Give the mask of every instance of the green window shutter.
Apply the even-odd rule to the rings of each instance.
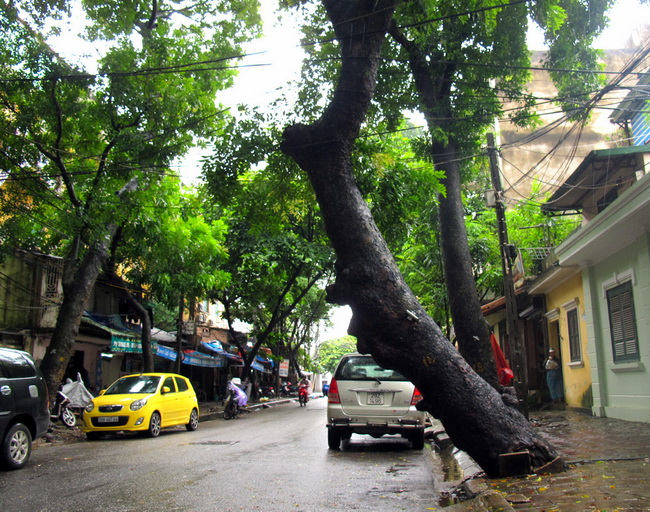
[[[638,343],[631,281],[618,286],[607,291],[607,296],[614,362],[634,361],[639,360]]]

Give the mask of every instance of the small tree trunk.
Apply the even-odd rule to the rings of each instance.
[[[107,266],[106,271],[107,277],[117,285],[116,289],[119,290],[120,296],[126,300],[129,305],[133,310],[140,320],[142,327],[141,342],[143,361],[143,372],[154,372],[154,365],[153,352],[151,338],[151,321],[148,310],[128,291],[128,285],[121,276],[116,273],[114,267]]]
[[[404,281],[354,180],[350,158],[354,140],[364,119],[375,85],[376,70],[385,33],[388,29],[397,0],[323,0],[341,46],[342,62],[339,82],[330,103],[321,118],[311,125],[293,125],[285,129],[282,147],[307,173],[319,202],[329,236],[338,256],[336,282],[328,291],[328,302],[351,305],[353,316],[348,332],[357,337],[359,351],[372,354],[381,365],[399,370],[423,392],[427,409],[441,421],[455,445],[469,454],[491,476],[499,473],[499,455],[526,450],[530,452],[534,467],[539,467],[555,458],[555,452],[544,440],[535,434],[527,420],[492,387],[478,376],[444,336],[433,320],[428,316]]]
[[[123,230],[120,226],[116,232],[111,244],[110,255],[105,265],[104,271],[107,278],[115,284],[115,288],[123,299],[125,299],[141,321],[142,328],[141,341],[141,345],[143,360],[143,372],[154,372],[154,366],[153,353],[151,341],[151,321],[148,310],[143,306],[129,290],[127,284],[121,276],[117,274],[116,267],[116,253],[118,246],[122,241]]]

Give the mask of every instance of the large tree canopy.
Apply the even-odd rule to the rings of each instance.
[[[332,251],[325,235],[318,207],[307,181],[293,161],[275,150],[279,133],[267,115],[251,112],[239,120],[233,120],[224,134],[213,141],[214,153],[204,161],[205,194],[216,202],[215,214],[228,216],[230,227],[227,243],[229,250],[228,259],[224,267],[233,276],[229,287],[214,292],[214,297],[224,304],[227,321],[244,320],[250,327],[250,336],[256,340],[251,351],[239,347],[245,359],[245,373],[249,369],[262,345],[268,345],[277,359],[287,358],[295,362],[299,349],[309,344],[315,336],[314,329],[327,314],[328,308],[322,292],[331,272]]]
[[[512,45],[512,58],[520,64],[525,57],[525,45],[515,43],[524,39],[527,11],[523,2],[504,6],[426,2],[399,2],[400,13],[413,9],[434,15],[435,24],[423,17],[407,26],[412,34],[406,37],[393,20],[398,1],[343,1],[323,0],[342,56],[336,86],[322,115],[309,125],[295,124],[285,129],[282,149],[293,157],[308,174],[322,210],[327,230],[338,256],[336,284],[330,288],[329,301],[352,306],[353,316],[349,332],[357,337],[359,350],[371,353],[382,364],[397,369],[412,380],[423,393],[427,409],[441,420],[456,446],[466,451],[490,474],[498,474],[499,455],[524,450],[530,453],[533,466],[540,466],[555,458],[555,451],[534,432],[506,394],[501,395],[476,374],[445,338],[404,282],[356,184],[352,166],[354,144],[371,102],[385,36],[390,31],[404,49],[432,137],[432,156],[438,167],[446,172],[448,194],[451,186],[460,192],[460,175],[457,160],[460,148],[477,146],[485,125],[500,111],[498,97],[487,89],[485,98],[478,100],[462,87],[485,86],[505,68],[503,59],[508,54],[492,55],[494,47]],[[464,211],[455,198],[449,214],[441,216],[440,223],[456,223]],[[511,75],[517,90],[526,80],[514,72],[503,77],[505,90]],[[475,69],[485,64],[493,73],[474,72],[464,56],[473,54]],[[458,242],[465,232],[456,230],[443,243]],[[556,3],[544,3],[546,7],[560,8]],[[463,129],[451,127],[456,121]],[[418,35],[418,46],[411,46]],[[461,254],[464,264],[469,258]]]
[[[224,1],[186,2],[111,2],[89,1],[81,4],[88,19],[87,40],[103,42],[106,50],[97,63],[97,71],[86,72],[80,64],[70,65],[46,44],[48,14],[63,14],[68,2],[5,2],[0,9],[0,93],[3,142],[0,151],[0,168],[29,201],[20,205],[20,209],[2,212],[9,220],[4,225],[14,248],[26,244],[41,251],[65,255],[64,296],[59,319],[42,365],[50,390],[57,387],[69,360],[82,314],[96,278],[109,253],[111,242],[117,231],[131,222],[139,204],[164,181],[173,160],[187,151],[199,139],[214,135],[223,125],[224,114],[214,98],[217,92],[230,85],[234,71],[229,63],[241,53],[240,44],[255,34],[259,21],[257,0]]]
[[[555,2],[451,2],[399,2],[389,30],[391,38],[383,47],[378,69],[377,89],[367,115],[368,131],[382,131],[400,128],[399,120],[410,110],[419,110],[426,120],[428,143],[413,146],[428,150],[420,154],[436,164],[436,169],[443,172],[442,191],[429,199],[429,206],[422,208],[439,237],[439,254],[443,261],[448,301],[461,353],[486,380],[496,384],[487,327],[480,313],[479,295],[474,282],[479,265],[471,258],[477,253],[468,246],[461,186],[476,177],[478,156],[485,141],[484,133],[499,117],[506,116],[517,124],[532,126],[536,121],[534,97],[524,89],[530,74],[530,56],[526,43],[527,28],[533,19],[542,26],[551,49],[546,62],[557,82],[562,106],[576,118],[585,118],[585,109],[575,109],[587,100],[590,89],[582,78],[581,69],[598,69],[597,52],[590,43],[605,24],[604,10],[610,3]],[[301,95],[301,111],[311,120],[319,102],[331,95],[331,88],[313,85],[324,81],[332,84],[339,71],[336,46],[330,44],[335,29],[325,26],[325,16],[315,17],[305,31],[310,59],[304,72],[306,92]],[[361,166],[355,165],[356,180],[365,194]],[[390,244],[391,234],[378,215],[377,221]],[[421,276],[410,266],[408,274],[421,282]],[[366,142],[358,140],[353,154],[357,154]],[[503,105],[507,102],[519,106],[506,112]],[[438,244],[432,248],[430,259],[438,253]],[[603,82],[597,76],[591,87]],[[405,261],[414,254],[410,246]],[[373,208],[374,215],[382,209]]]

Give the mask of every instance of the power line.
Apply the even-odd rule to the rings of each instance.
[[[237,56],[227,57],[220,59],[215,59],[193,63],[176,65],[172,66],[139,70],[139,71],[115,73],[114,76],[125,76],[142,74],[143,75],[167,72],[177,72],[200,71],[200,69],[187,69],[188,67],[213,63],[231,59],[240,58],[246,55],[235,55]],[[447,122],[464,121],[483,118],[479,116],[469,116],[462,118],[441,119]],[[593,71],[587,70],[550,70],[560,72],[593,73]],[[456,62],[456,64],[463,65],[488,66],[492,67],[494,66],[478,63],[470,63]],[[447,17],[443,17],[430,20],[426,20],[417,24],[421,24],[438,21]],[[479,9],[481,10],[457,14],[448,16],[451,17],[465,15],[469,13],[482,11],[487,9]],[[533,67],[529,68],[517,67],[512,67],[512,69],[540,69],[550,71],[546,68],[541,68]],[[489,8],[498,8],[505,7],[513,4],[503,4],[500,6],[493,6]],[[76,75],[80,77],[88,78],[92,75]],[[256,55],[267,52],[256,52],[248,55]],[[453,61],[438,61],[442,63],[450,63]],[[517,107],[510,110],[517,111]],[[617,72],[609,72],[614,74]],[[101,74],[95,75],[100,76]]]

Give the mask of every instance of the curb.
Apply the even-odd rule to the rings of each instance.
[[[512,506],[501,493],[490,488],[483,477],[479,476],[483,471],[470,456],[463,452],[456,449],[454,456],[465,478],[458,485],[469,499],[456,504],[444,507],[444,511],[453,512],[515,512]],[[430,416],[431,426],[428,430],[436,446],[442,448],[453,446],[442,425],[439,421]]]
[[[514,508],[505,498],[502,494],[489,488],[483,479],[477,479],[464,482],[463,486],[468,496],[473,496],[473,498],[458,505],[452,506],[457,508],[447,507],[451,511],[471,510],[493,512],[514,512]]]
[[[261,402],[249,405],[245,408],[249,412],[274,407],[272,406],[281,405],[292,402],[297,402],[297,398],[287,398],[285,399],[281,399],[265,402]],[[223,419],[223,409],[219,406],[216,411],[205,413],[201,413],[199,416],[199,422],[213,421],[219,419]],[[201,409],[201,404],[199,404],[199,405]]]

